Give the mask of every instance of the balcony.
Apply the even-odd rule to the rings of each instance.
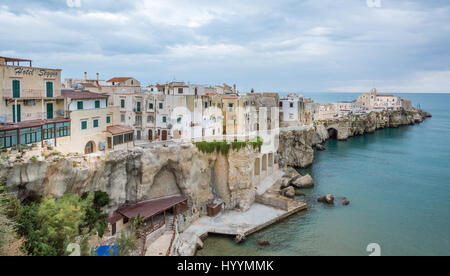
[[[53,93],[52,97],[47,97],[47,91],[45,90],[31,89],[22,89],[19,94],[18,96],[14,97],[14,93],[13,93],[12,89],[2,89],[4,90],[0,90],[2,93],[4,99],[13,100],[17,99],[20,100],[27,100],[50,99],[54,99],[59,98],[61,97],[56,97],[56,91],[53,91]]]
[[[49,120],[47,116],[48,116],[48,112],[35,112],[31,113],[27,112],[21,112],[20,116],[21,122],[27,121],[44,120]],[[13,122],[13,115],[11,114],[0,114],[0,122],[11,123]],[[57,112],[53,112],[52,117],[49,119],[61,119],[68,118],[67,114],[64,113],[66,112],[61,112],[55,111]]]

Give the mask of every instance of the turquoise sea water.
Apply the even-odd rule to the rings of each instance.
[[[401,94],[412,100],[414,105],[420,104],[423,109],[432,113],[433,117],[421,124],[391,129],[380,130],[373,134],[351,138],[346,141],[331,140],[324,144],[328,151],[316,152],[313,166],[300,172],[313,174],[317,186],[311,190],[304,190],[306,197],[298,197],[309,204],[310,210],[291,217],[248,238],[244,243],[237,245],[229,237],[211,236],[205,241],[205,248],[198,255],[220,255],[224,256],[251,255],[369,255],[365,248],[371,243],[379,243],[382,255],[450,255],[450,110],[447,106],[450,102],[450,94]],[[342,206],[328,207],[316,202],[318,197],[329,193],[347,197],[351,202],[350,206]],[[309,94],[316,102],[328,102],[354,99],[358,94]],[[268,247],[259,247],[256,242],[260,237],[273,243]]]

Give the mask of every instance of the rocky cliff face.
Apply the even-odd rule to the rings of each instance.
[[[314,153],[313,146],[320,144],[330,138],[335,138],[339,140],[344,140],[350,137],[367,133],[371,133],[379,129],[391,127],[398,127],[404,125],[409,125],[423,122],[427,117],[431,117],[431,114],[417,110],[413,111],[389,111],[359,115],[355,115],[341,118],[315,122],[314,128],[302,130],[280,131],[280,145],[278,151],[278,157],[281,165],[304,168],[312,164],[314,157]]]
[[[58,197],[68,192],[81,194],[87,191],[101,190],[107,192],[111,199],[108,211],[113,211],[120,205],[124,203],[131,203],[164,195],[177,194],[181,193],[188,197],[191,207],[191,214],[202,214],[206,212],[205,205],[216,199],[222,199],[228,209],[238,208],[244,210],[248,209],[255,199],[255,189],[251,181],[252,167],[257,153],[249,147],[238,151],[230,150],[229,156],[221,156],[220,153],[206,154],[200,153],[195,146],[190,144],[142,149],[138,148],[131,151],[118,151],[104,155],[84,157],[80,156],[53,156],[44,161],[28,161],[6,162],[0,165],[0,177],[6,179],[9,190],[22,199],[35,195],[52,195]]]

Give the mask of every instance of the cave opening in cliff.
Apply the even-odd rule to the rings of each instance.
[[[338,132],[335,128],[332,128],[328,129],[329,138],[332,139],[337,139],[338,137]]]

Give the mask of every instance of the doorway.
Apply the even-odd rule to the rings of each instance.
[[[163,130],[162,133],[162,140],[164,141],[168,140],[167,139],[168,134],[166,130]]]
[[[46,109],[47,111],[47,120],[52,119],[54,118],[53,111],[53,103],[47,103]]]
[[[90,141],[86,144],[85,149],[85,154],[90,154],[95,152],[95,143],[92,141]]]

